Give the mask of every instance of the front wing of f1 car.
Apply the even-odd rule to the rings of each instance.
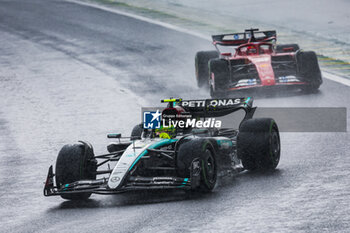
[[[108,178],[102,178],[94,180],[81,180],[59,186],[55,185],[54,178],[53,167],[50,166],[45,184],[44,191],[44,196],[60,195],[70,193],[83,193],[85,192],[99,194],[115,194],[135,190],[164,189],[191,189],[191,186],[195,186],[198,185],[199,179],[198,173],[194,174],[191,173],[190,177],[184,178],[172,176],[151,177],[133,176],[133,171],[136,170],[140,160],[147,160],[153,155],[157,155],[169,158],[173,151],[158,150],[157,148],[168,144],[174,143],[175,141],[170,139],[147,140],[134,140],[126,149],[108,154],[96,156],[94,157],[98,159],[103,159],[105,160],[98,165],[111,161],[118,161],[117,165],[112,170],[98,171],[95,174],[110,174]],[[85,148],[91,151],[92,147],[89,146]],[[85,145],[89,145],[87,142]]]
[[[195,184],[199,182],[199,174],[193,176],[192,173],[190,178],[170,177],[135,177],[131,176],[126,181],[125,179],[123,187],[116,189],[111,189],[108,185],[108,179],[104,178],[93,180],[82,180],[67,184],[60,188],[54,185],[54,176],[52,166],[50,166],[45,185],[44,190],[44,196],[49,196],[60,195],[70,193],[85,193],[106,194],[116,194],[125,192],[130,191],[142,190],[167,189],[189,189],[197,187]]]

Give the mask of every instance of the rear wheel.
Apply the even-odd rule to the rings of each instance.
[[[198,51],[195,57],[195,67],[197,83],[198,87],[208,87],[209,78],[208,63],[210,59],[216,58],[219,56],[217,51],[200,51],[199,53]]]
[[[228,85],[230,76],[228,64],[227,60],[221,59],[213,59],[209,61],[209,72],[211,81],[210,82],[210,93],[211,97],[215,98],[224,96]]]
[[[311,51],[302,51],[298,53],[297,54],[298,76],[302,81],[307,82],[307,86],[306,84],[302,89],[302,90],[310,92],[316,91],[319,88],[322,83],[322,77],[317,58],[315,52]]]
[[[92,148],[87,147],[82,144],[74,144],[72,145],[65,145],[60,151],[57,158],[56,165],[56,183],[58,188],[61,188],[65,185],[76,181],[83,180],[95,180],[96,178],[97,162],[94,158],[94,154]],[[91,195],[91,193],[68,193],[66,194],[61,194],[61,197],[65,199],[76,200],[83,200],[88,199]]]
[[[198,138],[185,143],[180,146],[177,156],[177,169],[179,176],[186,178],[190,177],[191,169],[195,169],[192,163],[197,163],[196,167],[197,167],[200,172],[200,183],[198,188],[196,189],[204,192],[208,192],[212,190],[215,186],[217,178],[217,168],[216,157],[214,148],[209,140],[205,139]]]
[[[243,122],[240,127],[239,132],[237,139],[237,151],[238,155],[242,162],[244,168],[251,171],[256,170],[272,170],[276,168],[279,162],[280,156],[280,140],[279,133],[277,125],[273,119],[269,118],[258,118],[256,119],[250,119]]]

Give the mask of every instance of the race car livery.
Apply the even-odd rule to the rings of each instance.
[[[203,51],[197,52],[195,59],[196,79],[199,87],[209,87],[210,91],[212,97],[222,96],[227,94],[232,91],[242,89],[266,87],[279,86],[295,86],[307,91],[316,91],[322,83],[322,78],[316,54],[312,51],[302,51],[297,44],[290,44],[276,45],[277,36],[275,31],[260,31],[257,29],[248,29],[241,33],[237,33],[217,35],[212,36],[213,41],[216,51]]]
[[[109,153],[96,156],[90,143],[81,141],[75,144],[65,145],[59,152],[56,163],[55,174],[53,172],[53,166],[50,166],[44,188],[44,196],[60,195],[64,199],[76,200],[87,199],[92,194],[115,194],[132,190],[167,189],[197,190],[205,192],[211,191],[215,186],[219,175],[246,170],[266,170],[275,169],[279,162],[280,154],[280,140],[278,128],[276,122],[270,118],[252,118],[256,108],[252,106],[253,98],[192,100],[172,99],[162,100],[169,105],[162,112],[162,118],[167,120],[171,115],[172,122],[177,121],[187,120],[189,115],[194,119],[224,116],[239,110],[244,110],[245,115],[238,129],[230,128],[179,126],[163,126],[156,129],[143,127],[143,123],[135,125],[130,137],[123,137],[119,134],[108,134],[107,137],[117,140],[106,146]]]

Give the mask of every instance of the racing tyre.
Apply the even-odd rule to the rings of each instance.
[[[287,52],[283,50],[287,48],[291,48],[294,49],[290,52],[295,52],[300,49],[299,45],[297,44],[283,44],[279,45],[276,45],[276,52],[278,53],[282,53]]]
[[[297,53],[297,57],[298,75],[302,81],[309,83],[303,87],[302,88],[303,91],[311,92],[315,91],[319,88],[322,83],[322,77],[317,58],[316,53],[312,51],[308,51],[306,52],[302,51]]]
[[[186,178],[190,177],[191,173],[191,169],[193,169],[193,163],[198,161],[198,170],[200,173],[200,179],[199,186],[195,189],[205,192],[210,192],[215,186],[217,179],[217,169],[216,156],[214,148],[210,141],[208,139],[198,138],[185,143],[180,146],[176,159],[177,165],[177,171],[179,176]]]
[[[273,119],[267,118],[259,118],[255,119],[250,119],[243,121],[240,127],[239,132],[237,139],[237,150],[238,156],[241,160],[244,168],[251,171],[257,170],[259,171],[272,170],[276,168],[279,162],[280,156],[280,142],[279,131],[276,123]]]
[[[134,128],[133,128],[131,133],[131,137],[141,137],[144,129],[143,130],[142,124],[137,124],[139,125],[134,126]]]
[[[70,183],[80,180],[95,180],[96,178],[97,162],[94,158],[94,154],[92,148],[87,147],[82,144],[74,144],[72,145],[65,145],[60,151],[57,158],[56,165],[56,183],[58,188],[60,188],[64,185]],[[83,200],[88,199],[91,195],[91,193],[69,193],[65,194],[61,194],[61,198],[72,200]]]
[[[230,73],[229,72],[228,62],[226,60],[222,59],[213,59],[209,61],[209,65],[210,83],[210,93],[211,97],[216,98],[225,96],[225,89],[226,89],[229,82]]]
[[[200,51],[199,53],[198,51],[195,57],[195,64],[196,78],[198,87],[208,87],[209,75],[208,68],[208,64],[209,60],[214,58],[218,58],[219,56],[217,51]]]

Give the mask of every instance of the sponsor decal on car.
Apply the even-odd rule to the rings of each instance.
[[[228,149],[228,148],[232,147],[232,141],[230,140],[218,140],[217,142],[220,148],[224,149]]]
[[[121,178],[117,176],[112,177],[111,180],[110,178],[111,182],[116,182],[120,181]]]
[[[187,107],[214,107],[231,106],[236,105],[240,103],[241,103],[242,100],[238,98],[234,99],[213,99],[209,101],[203,100],[196,100],[182,101],[180,105],[180,106]]]
[[[214,118],[207,117],[203,119],[197,117],[193,117],[189,112],[176,112],[178,111],[163,112],[158,109],[143,111],[143,129],[160,129],[163,127],[188,128],[222,128],[222,121]],[[205,109],[209,111],[216,111],[222,108],[232,107],[246,102],[249,98],[228,98],[226,99],[218,99],[196,100],[182,100],[177,102],[174,106],[178,106],[182,107],[187,110],[192,108],[202,110],[200,109]],[[248,79],[244,82],[239,85],[256,85],[256,79]]]
[[[280,76],[279,78],[278,76],[278,81],[281,83],[296,82],[300,81],[294,76]]]

